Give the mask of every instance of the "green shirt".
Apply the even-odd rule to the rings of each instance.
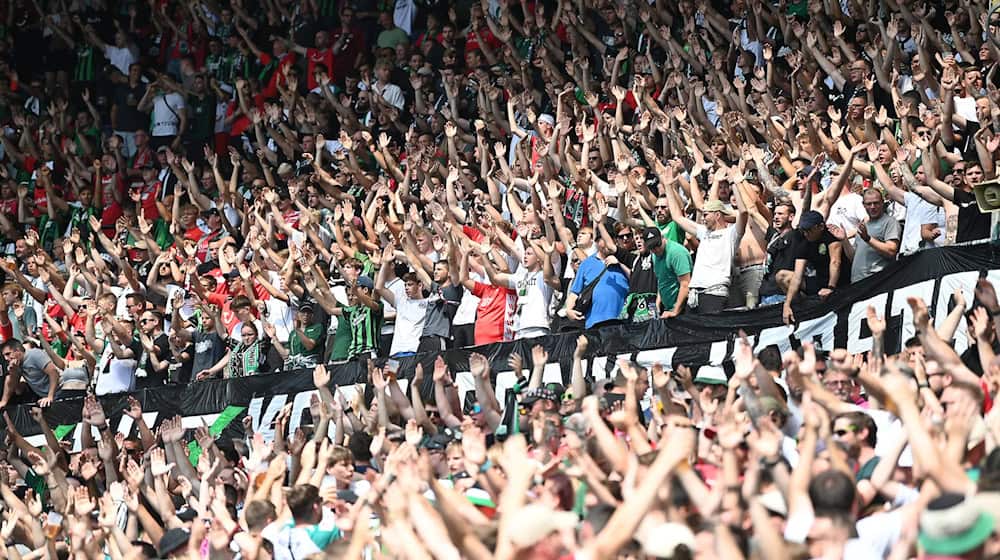
[[[375,267],[369,255],[358,251],[353,256],[362,263],[362,268],[361,275],[367,276],[371,279],[374,275],[375,271]]]
[[[379,341],[384,312],[382,303],[379,299],[377,309],[373,309],[365,305],[360,304],[343,308],[344,315],[347,320],[351,335],[351,342],[348,353],[348,359],[352,359],[362,354],[370,352],[377,352],[379,348]]]
[[[94,81],[96,72],[95,67],[95,51],[93,46],[87,45],[76,48],[77,61],[74,69],[73,80],[83,82]]]
[[[314,347],[310,350],[306,349],[299,336],[297,330],[292,330],[289,337],[289,354],[295,356],[313,356],[318,355],[321,349],[321,339],[324,329],[322,323],[316,323],[305,327],[304,332],[307,337],[315,342]]]
[[[666,238],[662,257],[654,254],[653,265],[657,280],[657,284],[663,310],[672,310],[676,304],[680,286],[679,277],[691,273],[692,267],[692,261],[690,255],[683,245]]]
[[[658,223],[656,224],[666,238],[680,244],[684,244],[685,240],[685,232],[674,221],[670,221],[664,224]]]
[[[333,342],[333,346],[330,357],[330,361],[340,361],[347,360],[349,356],[349,352],[352,340],[352,335],[350,327],[350,323],[346,320],[345,316],[341,315],[336,317],[337,323],[337,330]]]

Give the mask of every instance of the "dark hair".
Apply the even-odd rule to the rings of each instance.
[[[871,416],[861,411],[851,411],[835,416],[834,421],[839,418],[847,419],[851,424],[855,426],[858,432],[863,429],[869,431],[865,439],[867,446],[874,447],[877,439],[877,426]]]
[[[315,514],[315,506],[319,504],[320,499],[318,487],[308,484],[294,486],[289,492],[286,497],[286,501],[296,523],[313,520],[312,519]]]
[[[156,548],[151,544],[147,542],[137,540],[131,542],[132,546],[139,548],[141,551],[142,557],[151,559],[160,557],[157,553]]]
[[[811,479],[808,489],[809,496],[817,516],[827,517],[850,516],[855,500],[856,490],[854,481],[844,473],[837,470],[831,469],[820,473]]]
[[[575,496],[572,484],[568,476],[561,472],[557,472],[547,477],[547,480],[552,483],[554,492],[558,498],[559,505],[559,509],[566,511],[570,511],[573,509]]]
[[[261,530],[277,517],[276,507],[270,501],[262,500],[253,500],[246,505],[245,512],[245,517],[248,528],[252,531]]]
[[[247,307],[252,307],[252,302],[248,297],[244,296],[238,296],[232,300],[231,308],[234,310]]]
[[[4,351],[8,350],[19,351],[23,351],[24,347],[22,343],[17,339],[11,338],[4,343],[0,350]]]
[[[764,369],[768,371],[781,371],[783,365],[781,353],[777,345],[769,345],[758,352],[757,357]]]

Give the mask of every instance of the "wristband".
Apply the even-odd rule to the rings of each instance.
[[[929,389],[929,382],[927,382],[926,380],[922,382],[918,382],[918,388],[922,389],[926,388]]]

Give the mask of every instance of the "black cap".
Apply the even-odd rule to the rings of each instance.
[[[823,216],[819,212],[812,210],[806,212],[800,217],[798,225],[800,229],[807,230],[823,224],[824,220]]]
[[[314,304],[310,301],[307,300],[302,302],[298,305],[298,311],[307,311],[311,312],[314,311]]]
[[[159,556],[166,557],[170,554],[178,550],[187,544],[191,535],[187,530],[179,528],[172,528],[163,534],[159,542],[158,551]]]
[[[648,227],[643,230],[642,237],[643,243],[646,248],[650,250],[657,248],[663,243],[663,233],[656,227]]]

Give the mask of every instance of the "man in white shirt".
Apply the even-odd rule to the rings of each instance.
[[[396,310],[395,328],[390,346],[389,355],[394,358],[413,354],[417,352],[421,336],[423,332],[425,319],[430,300],[423,297],[422,285],[416,274],[410,272],[401,277],[405,288],[401,297],[397,297],[397,293],[385,287],[390,268],[394,266],[394,247],[390,245],[383,253],[382,263],[375,284],[375,291]]]
[[[726,218],[732,218],[732,213],[721,201],[714,199],[705,202],[702,209],[704,224],[700,224],[686,217],[683,212],[674,186],[664,188],[667,194],[671,215],[676,223],[689,234],[698,238],[700,243],[692,271],[689,292],[689,308],[696,313],[714,313],[722,311],[727,301],[732,270],[733,258],[747,226],[748,214],[739,186],[744,178],[739,175],[730,177],[738,209],[734,225]],[[671,181],[661,179],[661,183],[666,184]]]
[[[187,119],[185,99],[183,95],[175,90],[174,84],[165,82],[170,80],[162,76],[149,86],[145,95],[138,105],[138,111],[152,112],[152,128],[150,132],[151,138],[150,142],[152,147],[169,146],[176,151],[180,148],[180,139],[187,127]]]
[[[511,274],[497,271],[495,267],[488,259],[484,259],[483,264],[491,283],[511,288],[517,291],[517,309],[515,319],[515,335],[517,339],[544,336],[548,334],[551,320],[549,310],[553,291],[560,286],[558,275],[554,272],[551,259],[552,253],[547,245],[544,249],[536,243],[532,243],[524,249],[520,264],[515,273]]]

